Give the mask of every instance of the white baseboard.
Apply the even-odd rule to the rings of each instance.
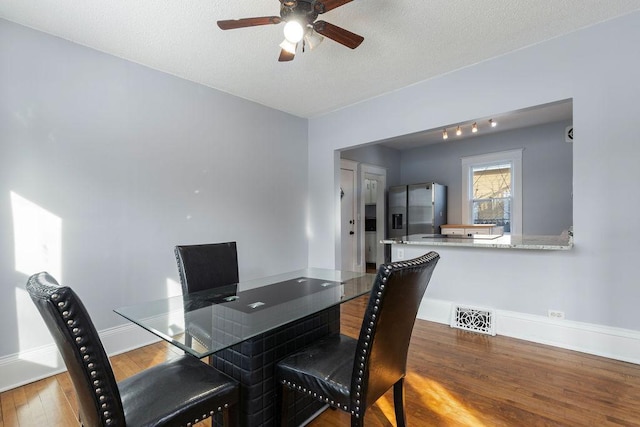
[[[631,330],[609,327],[566,320],[556,320],[545,317],[515,312],[496,310],[496,330],[497,334],[633,363],[640,364],[640,332]],[[55,345],[51,344],[38,348],[0,358],[0,392],[10,389],[62,372],[66,369]],[[135,325],[129,324],[101,331],[100,335],[107,353],[112,356],[159,341],[157,337]],[[425,299],[421,305],[418,314],[418,318],[439,323],[450,324],[452,301]]]
[[[557,320],[546,317],[501,310],[496,310],[496,334],[595,355],[637,364],[640,364],[640,332],[626,329],[598,325],[567,320]],[[443,300],[425,299],[421,305],[418,314],[418,318],[445,324],[450,324],[452,302]]]
[[[7,390],[63,372],[66,368],[54,343],[0,358],[0,392]],[[128,324],[104,330],[99,333],[107,354],[111,356],[125,352],[160,340],[156,336],[133,324]]]

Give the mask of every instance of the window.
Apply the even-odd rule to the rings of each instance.
[[[483,166],[471,166],[472,182],[472,218],[473,224],[495,224],[504,228],[504,232],[510,232],[510,225],[512,198],[512,194],[511,163]]]
[[[462,222],[474,224],[494,224],[504,227],[504,233],[522,234],[522,184],[521,175],[522,149],[462,158]]]

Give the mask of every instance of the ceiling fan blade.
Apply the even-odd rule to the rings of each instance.
[[[220,29],[225,30],[241,28],[265,25],[278,24],[283,20],[278,16],[268,16],[266,17],[259,17],[249,18],[230,20],[223,20],[217,21],[217,25],[218,25]]]
[[[284,62],[293,60],[295,56],[295,54],[289,52],[284,49],[281,49],[280,55],[278,59],[279,62]]]
[[[353,0],[317,0],[316,5],[316,11],[320,14],[325,13],[331,10],[341,6],[352,1]]]
[[[352,49],[356,48],[361,44],[364,39],[363,37],[337,26],[323,21],[316,21],[313,25],[314,30],[320,34]]]

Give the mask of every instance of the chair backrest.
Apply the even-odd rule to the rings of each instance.
[[[27,290],[47,325],[62,356],[76,392],[78,403],[80,420],[84,426],[125,426],[125,418],[119,391],[110,363],[93,323],[82,302],[71,288],[59,285],[55,279],[45,272],[41,272],[30,277],[26,286]]]
[[[408,350],[413,328],[419,307],[434,269],[440,257],[436,252],[430,252],[422,256],[411,260],[380,265],[365,313],[358,341],[352,376],[351,399],[351,406],[360,416],[364,416],[364,411],[396,383],[405,376]]]
[[[182,289],[184,295],[194,292],[239,283],[238,264],[236,242],[194,245],[182,245],[174,247]]]

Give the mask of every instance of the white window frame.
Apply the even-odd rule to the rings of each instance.
[[[473,186],[472,182],[473,176],[473,168],[507,163],[511,164],[512,194],[511,219],[511,235],[522,235],[522,153],[524,149],[515,149],[506,151],[463,157],[461,158],[462,170],[462,223],[472,224],[473,220],[472,216]]]

